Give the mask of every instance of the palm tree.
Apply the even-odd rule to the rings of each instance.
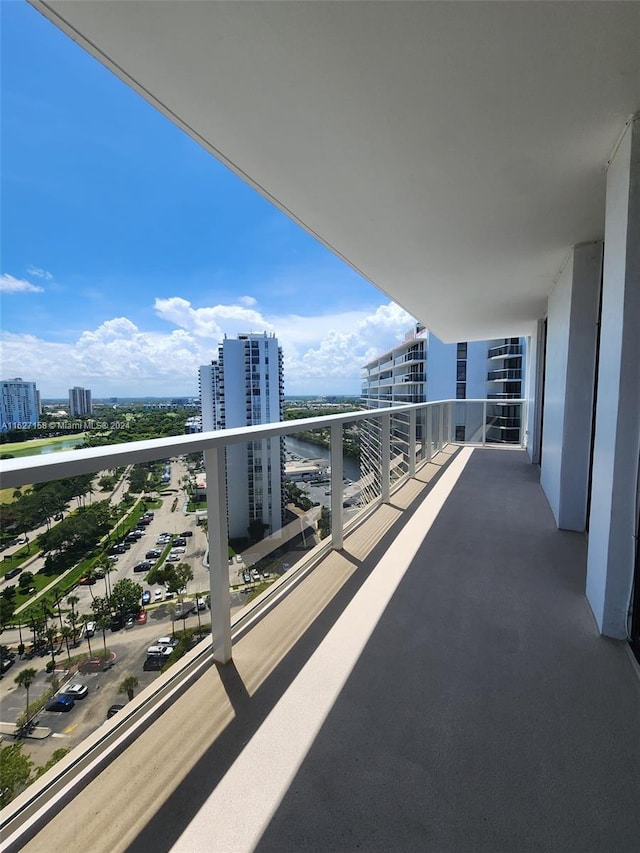
[[[52,662],[52,672],[55,668],[55,663],[54,642],[57,636],[57,629],[54,627],[49,627],[46,631],[46,636],[49,643],[50,650]]]
[[[83,622],[85,626],[85,638],[86,636],[89,652],[89,656],[93,658],[90,642],[89,636],[86,631],[86,623],[93,620],[93,616],[85,615],[83,618]]]
[[[76,640],[76,628],[77,616],[75,610],[75,605],[80,601],[79,597],[74,595],[70,595],[67,599],[67,603],[71,608],[71,617],[67,617],[71,623],[73,630],[73,642],[75,646]]]
[[[28,668],[21,671],[15,679],[15,683],[19,686],[24,686],[26,690],[26,710],[25,715],[28,720],[29,698],[29,689],[37,674],[37,670],[33,668]]]
[[[172,637],[176,636],[175,635],[175,627],[176,607],[175,603],[172,602],[168,605],[168,609],[172,624]]]
[[[119,686],[118,693],[126,693],[129,701],[132,701],[134,697],[134,689],[138,686],[139,682],[135,676],[129,675],[123,680]]]
[[[66,645],[67,654],[69,663],[71,663],[71,660],[69,646],[69,639],[75,636],[75,627],[73,630],[69,625],[63,626],[61,631],[62,637]]]

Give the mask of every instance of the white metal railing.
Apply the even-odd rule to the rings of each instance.
[[[163,703],[212,658],[224,663],[231,659],[233,638],[259,617],[266,607],[275,606],[283,591],[299,581],[329,549],[342,549],[345,528],[343,498],[343,425],[361,422],[364,432],[379,438],[379,453],[375,458],[377,487],[369,508],[390,500],[391,492],[448,443],[456,440],[456,430],[462,417],[469,428],[465,443],[487,444],[493,410],[499,411],[502,404],[484,400],[448,400],[431,403],[399,405],[356,412],[115,445],[0,461],[1,487],[15,487],[200,451],[204,454],[207,482],[212,639],[208,647],[205,641],[140,694],[127,710],[116,716],[22,794],[3,811],[0,829],[18,850],[22,845],[20,841],[57,811],[61,798],[69,798],[132,739],[145,728]],[[282,577],[273,588],[262,593],[251,606],[231,619],[229,587],[225,448],[234,444],[327,427],[331,430],[331,533],[295,571]],[[520,445],[524,444],[524,426],[526,422],[526,400],[509,400],[509,406],[521,404]],[[352,521],[357,525],[362,515]]]
[[[213,659],[226,663],[231,657],[231,640],[227,543],[228,539],[225,448],[238,443],[294,434],[303,431],[329,427],[331,432],[331,548],[342,548],[344,521],[342,493],[343,425],[366,421],[379,424],[380,453],[370,466],[372,487],[368,494],[388,502],[391,485],[415,471],[416,460],[426,461],[447,442],[455,440],[462,421],[465,431],[463,441],[486,445],[492,421],[487,408],[498,405],[487,400],[446,400],[421,404],[404,404],[340,414],[149,440],[0,461],[0,476],[3,488],[11,488],[196,452],[203,451],[207,481],[207,504],[209,539],[211,544],[209,565],[212,608]],[[522,404],[519,445],[523,444],[526,400],[509,400],[510,405]],[[406,426],[398,428],[399,418],[405,418]]]

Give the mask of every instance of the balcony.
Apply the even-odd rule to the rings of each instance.
[[[519,344],[505,344],[496,346],[489,349],[488,354],[489,359],[505,358],[518,356],[522,356],[522,346]]]
[[[521,380],[522,376],[522,369],[501,369],[497,370],[489,371],[487,377],[488,381],[502,382],[518,380]]]
[[[425,848],[455,852],[551,849],[632,853],[640,826],[636,798],[640,780],[639,693],[636,673],[625,643],[600,640],[584,597],[585,543],[583,535],[557,531],[538,481],[538,472],[523,450],[462,446],[450,441],[456,401],[257,427],[65,454],[66,460],[12,460],[5,464],[9,481],[59,476],[67,468],[99,468],[120,458],[136,461],[206,448],[210,481],[224,482],[220,458],[226,443],[330,425],[334,444],[332,534],[274,588],[229,620],[234,660],[218,663],[226,629],[218,622],[212,641],[205,641],[111,721],[16,800],[2,816],[6,851],[77,845],[80,815],[94,851],[298,850],[307,848],[311,815],[316,850],[417,850]],[[342,528],[340,442],[344,422],[377,423],[394,448],[380,451],[380,496],[346,528]],[[210,502],[211,542],[224,541],[225,512]],[[229,619],[219,608],[213,618]]]

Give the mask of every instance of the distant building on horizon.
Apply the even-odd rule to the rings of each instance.
[[[76,386],[69,390],[69,412],[71,417],[84,417],[92,414],[92,394],[90,389],[86,389],[82,387]]]
[[[202,430],[207,431],[283,421],[284,409],[283,364],[282,351],[274,334],[258,334],[241,334],[236,338],[225,338],[219,346],[217,359],[199,368]],[[278,437],[230,445],[226,450],[229,538],[247,537],[251,522],[261,522],[267,533],[273,533],[281,528],[283,520],[284,440]]]
[[[0,429],[4,431],[15,429],[28,428],[37,424],[41,410],[40,405],[40,394],[34,382],[23,381],[20,377],[2,381],[0,404]]]

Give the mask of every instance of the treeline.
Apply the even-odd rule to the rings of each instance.
[[[30,531],[45,524],[49,527],[52,520],[59,519],[67,509],[70,502],[75,499],[80,504],[86,494],[92,491],[92,474],[87,474],[33,485],[29,491],[23,492],[20,488],[14,491],[14,502],[3,505],[3,539],[11,539],[17,534],[23,534],[27,539]]]

